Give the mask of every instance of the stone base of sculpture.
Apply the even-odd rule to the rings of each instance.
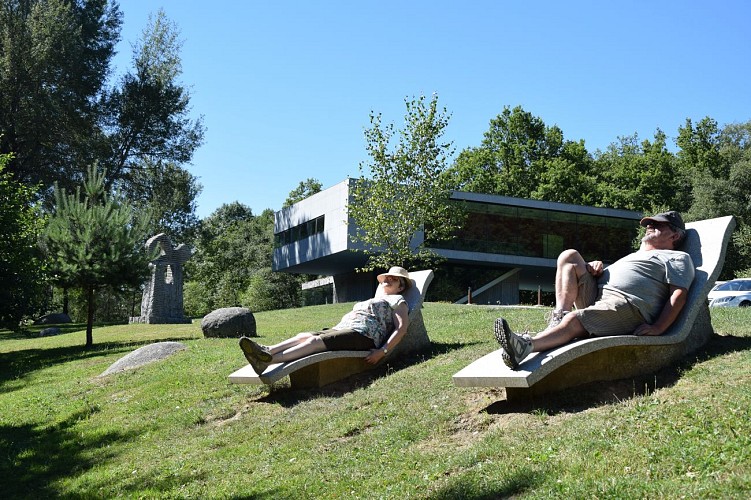
[[[135,324],[139,323],[144,324],[188,324],[192,322],[191,318],[183,317],[175,317],[153,316],[141,316],[137,317],[129,317],[129,324]]]

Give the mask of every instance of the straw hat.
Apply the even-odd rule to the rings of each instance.
[[[388,272],[378,275],[377,278],[380,283],[383,283],[386,277],[389,276],[401,278],[405,279],[405,290],[409,288],[412,284],[412,280],[410,279],[408,271],[402,267],[396,266],[392,266]]]

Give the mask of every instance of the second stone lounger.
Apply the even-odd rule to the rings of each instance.
[[[365,371],[374,367],[363,361],[370,351],[324,351],[291,362],[272,364],[259,376],[249,364],[229,375],[229,381],[238,384],[271,384],[289,375],[291,387],[297,389],[301,388],[320,387],[345,378],[351,375]],[[406,354],[430,348],[430,341],[427,335],[421,310],[427,290],[434,276],[432,269],[408,273],[414,285],[403,295],[412,308],[409,316],[410,322],[407,332],[399,343],[387,356],[387,360]]]
[[[733,216],[719,217],[686,224],[688,236],[683,249],[690,254],[696,267],[695,279],[690,288],[686,305],[672,326],[661,336],[638,336],[631,335],[589,338],[575,341],[551,350],[532,354],[515,371],[506,367],[502,360],[500,349],[483,356],[455,374],[452,379],[457,387],[505,387],[507,400],[523,400],[538,395],[595,381],[623,379],[651,373],[678,360],[704,345],[713,333],[707,300],[707,296],[723,267],[726,251],[735,223]]]

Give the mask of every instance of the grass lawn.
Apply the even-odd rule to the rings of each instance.
[[[424,315],[433,350],[317,390],[293,391],[285,380],[269,388],[228,384],[227,375],[246,363],[234,339],[203,339],[198,322],[191,325],[123,325],[94,328],[94,349],[84,349],[84,325],[73,325],[54,338],[0,332],[0,494],[4,498],[461,498],[546,497],[569,498],[747,498],[751,493],[751,309],[716,309],[711,312],[716,335],[705,348],[678,365],[635,381],[593,384],[525,405],[507,403],[502,389],[456,388],[450,376],[496,346],[492,337],[492,321],[502,313],[514,325],[541,329],[544,309],[505,309],[426,303]],[[351,303],[256,313],[260,342],[272,343],[299,331],[335,324]],[[184,342],[188,349],[141,368],[105,377],[98,376],[112,363],[141,345],[164,340]]]

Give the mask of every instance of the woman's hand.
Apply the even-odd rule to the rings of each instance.
[[[385,355],[382,349],[372,349],[367,357],[364,358],[367,363],[374,365],[381,361],[385,356]]]

